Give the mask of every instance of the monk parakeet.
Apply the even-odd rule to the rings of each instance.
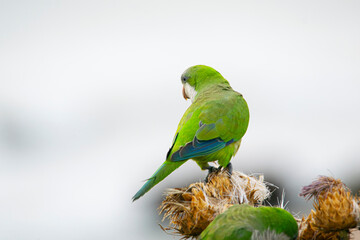
[[[216,217],[201,234],[199,239],[202,240],[275,240],[296,240],[298,233],[298,227],[297,223],[292,215],[284,209],[273,207],[253,207],[246,204],[234,205],[221,214]]]
[[[218,72],[214,69],[210,67],[202,65],[197,65],[187,69],[181,76],[181,81],[183,85],[183,95],[185,99],[189,99],[193,102],[186,111],[181,119],[175,134],[172,145],[167,153],[165,161],[143,186],[133,197],[133,201],[137,200],[163,179],[189,159],[194,160],[199,165],[202,170],[209,170],[210,173],[214,168],[207,163],[217,161],[221,167],[227,167],[231,170],[230,160],[235,155],[239,148],[241,140],[247,130],[249,119],[249,112],[247,104],[241,94],[233,90],[227,80]]]

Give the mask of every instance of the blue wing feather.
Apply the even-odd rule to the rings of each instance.
[[[177,151],[172,154],[170,161],[176,162],[185,160],[196,157],[203,156],[213,153],[223,148],[228,144],[219,138],[217,138],[209,140],[204,140],[206,141],[199,140],[195,137],[193,141],[188,143]],[[228,142],[232,142],[232,139],[231,141]]]
[[[187,143],[183,146],[178,149],[177,151],[173,152],[169,160],[173,162],[183,161],[188,159],[207,155],[218,151],[232,143],[234,140],[232,139],[226,142],[221,139],[218,134],[216,130],[216,123],[207,124],[203,124],[200,120],[199,124],[199,128],[196,133],[192,141]],[[172,152],[173,147],[171,147],[167,155],[167,159],[170,155],[171,150]],[[176,141],[178,134],[175,137],[174,145]]]

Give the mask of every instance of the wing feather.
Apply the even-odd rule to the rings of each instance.
[[[167,160],[173,162],[186,160],[192,158],[208,155],[222,149],[231,143],[240,140],[245,133],[248,122],[248,109],[245,101],[240,94],[231,91],[228,96],[224,98],[224,94],[218,97],[214,94],[207,99],[194,102],[186,112],[179,124],[174,141],[167,155]]]

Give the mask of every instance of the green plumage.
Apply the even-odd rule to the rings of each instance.
[[[187,160],[192,158],[203,170],[209,168],[208,162],[217,161],[222,167],[226,167],[239,148],[241,140],[247,129],[249,120],[249,112],[247,104],[242,95],[232,89],[227,80],[222,77],[220,73],[209,67],[201,65],[197,65],[189,68],[183,74],[181,78],[184,88],[184,97],[190,98],[193,102],[184,114],[179,124],[175,134],[174,141],[163,164],[134,196],[133,200],[137,199],[143,195]]]
[[[273,207],[253,207],[246,204],[236,205],[231,207],[223,213],[217,216],[201,234],[200,236],[200,240],[251,240],[255,239],[260,240],[288,240],[296,239],[298,232],[298,228],[297,223],[292,215],[284,209]]]

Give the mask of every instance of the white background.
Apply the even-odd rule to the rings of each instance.
[[[0,239],[8,240],[23,239],[69,239],[173,239],[160,229],[156,210],[166,187],[179,187],[204,178],[205,174],[190,160],[134,204],[130,199],[164,160],[181,116],[190,103],[182,98],[180,76],[185,69],[195,64],[204,64],[216,68],[248,102],[251,115],[250,124],[237,156],[233,160],[234,169],[250,173],[265,173],[265,179],[285,189],[290,212],[307,215],[311,204],[298,197],[299,190],[319,175],[330,175],[341,179],[355,191],[359,190],[360,147],[360,1],[147,1],[0,1]]]

